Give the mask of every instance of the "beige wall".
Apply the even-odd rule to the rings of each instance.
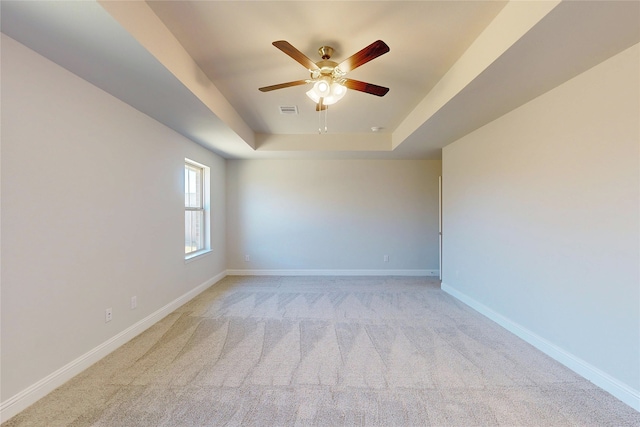
[[[2,188],[1,343],[2,398],[3,402],[110,339],[166,305],[225,271],[225,162],[220,158],[2,34],[2,134],[1,182]],[[184,261],[183,163],[185,156],[210,166],[213,207],[212,254],[186,265]],[[113,307],[113,320],[105,325],[104,314],[106,307]],[[136,295],[138,309],[129,309],[130,297]]]
[[[425,274],[424,270],[438,270],[438,177],[441,171],[441,161],[410,160],[234,160],[227,162],[228,202],[227,206],[228,228],[227,242],[230,269],[253,270],[353,272],[388,270],[405,273]],[[389,255],[389,262],[383,262],[383,255]],[[245,262],[245,255],[250,255],[251,262]]]
[[[639,242],[640,166],[639,49],[636,45],[443,149],[444,211],[444,268],[443,287],[501,319],[516,326],[569,365],[630,402],[640,397],[640,311]]]

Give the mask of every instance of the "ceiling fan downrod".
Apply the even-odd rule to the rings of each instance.
[[[334,51],[333,47],[327,46],[323,46],[318,49],[319,56],[320,55],[323,60],[327,60],[330,59]]]

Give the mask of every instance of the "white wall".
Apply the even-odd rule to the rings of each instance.
[[[225,272],[225,161],[2,34],[2,131],[1,187],[2,193],[1,336],[2,402],[6,401],[175,300]],[[212,253],[188,264],[184,263],[183,163],[185,156],[211,167],[212,221]],[[106,307],[113,307],[113,321],[105,325],[104,314]],[[129,310],[130,297],[135,295],[139,304],[136,310]]]
[[[407,274],[426,274],[425,270],[438,270],[438,177],[441,172],[441,162],[422,160],[235,160],[227,162],[228,197],[227,202],[228,233],[227,237],[229,269],[251,270],[355,272],[384,270]],[[382,261],[385,254],[389,256],[389,262]],[[250,262],[245,262],[245,255],[250,255]]]
[[[444,245],[443,288],[521,332],[572,367],[640,410],[640,279],[639,275],[640,167],[639,49],[636,45],[443,149]]]

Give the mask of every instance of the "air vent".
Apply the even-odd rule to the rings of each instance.
[[[298,111],[297,106],[293,105],[295,106],[280,106],[280,114],[287,115],[297,115],[298,113]]]

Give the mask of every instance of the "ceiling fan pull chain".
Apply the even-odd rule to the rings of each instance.
[[[324,133],[326,134],[328,130],[327,122],[328,120],[328,111],[329,107],[327,106],[325,110],[325,120]]]

